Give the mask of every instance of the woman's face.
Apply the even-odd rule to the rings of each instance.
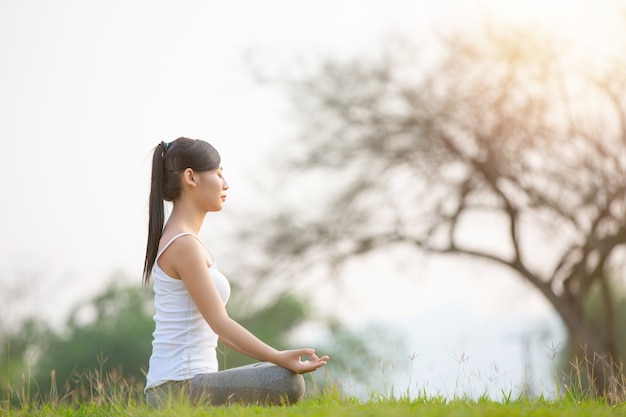
[[[226,191],[229,187],[223,175],[223,169],[221,166],[215,170],[205,171],[195,173],[201,204],[208,211],[220,211],[226,198]]]

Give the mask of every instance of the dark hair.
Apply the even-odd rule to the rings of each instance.
[[[205,171],[217,169],[220,164],[220,155],[214,147],[205,141],[181,137],[169,143],[162,142],[154,148],[152,163],[151,185],[149,200],[149,221],[146,254],[143,272],[143,284],[148,285],[157,254],[159,243],[162,236],[165,218],[164,209],[164,201],[174,201],[182,194],[182,174],[188,167],[196,171]]]

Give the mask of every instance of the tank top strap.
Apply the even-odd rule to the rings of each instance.
[[[182,232],[172,237],[164,246],[158,253],[155,259],[155,264],[158,259],[163,252],[177,239],[182,236],[189,235],[193,236],[199,242],[200,242],[205,249],[211,257],[211,264],[215,263],[214,257],[212,253],[204,243],[198,236],[193,233],[189,232]]]

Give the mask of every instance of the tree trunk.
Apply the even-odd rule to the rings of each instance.
[[[602,341],[602,335],[595,331],[585,319],[584,311],[579,302],[568,301],[563,297],[559,297],[553,305],[563,320],[568,332],[577,362],[574,365],[577,381],[574,381],[575,386],[569,388],[584,390],[586,386],[578,386],[586,380],[589,385],[589,389],[593,389],[593,395],[597,398],[609,398],[611,385],[615,376],[615,362],[609,348]]]

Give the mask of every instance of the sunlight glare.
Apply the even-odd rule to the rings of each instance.
[[[607,0],[601,1],[579,0],[484,0],[476,2],[479,6],[488,16],[504,23],[528,28],[528,30],[540,30],[548,33],[558,39],[568,43],[581,51],[590,52],[597,56],[604,56],[608,54],[614,54],[625,45],[624,38],[626,19],[626,0]]]

